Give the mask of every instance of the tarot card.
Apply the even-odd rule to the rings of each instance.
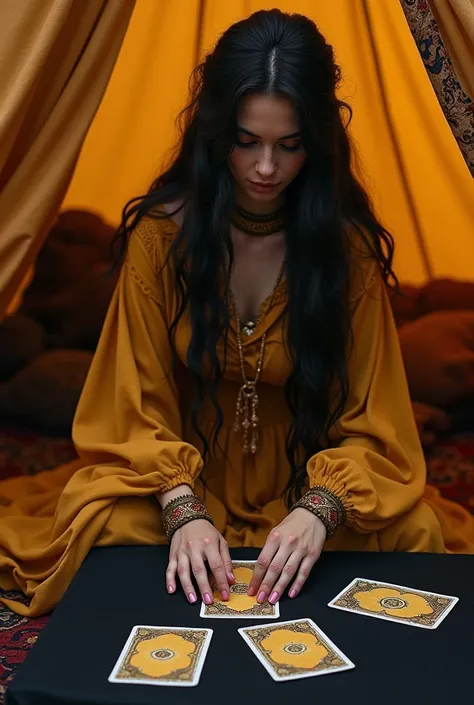
[[[454,607],[458,601],[457,597],[428,592],[394,584],[380,582],[367,579],[356,578],[329,603],[329,607],[386,620],[429,629],[436,629]]]
[[[212,635],[212,630],[181,627],[161,627],[137,625],[133,628],[109,677],[109,682],[118,683],[128,683],[173,686],[194,686],[198,684]]]
[[[203,602],[201,607],[200,616],[205,618],[276,619],[280,616],[279,603],[271,604],[267,601],[262,604],[257,603],[257,596],[251,597],[247,594],[248,588],[254,569],[255,561],[233,561],[233,571],[236,582],[230,588],[230,597],[228,601],[222,601],[219,590],[217,588],[214,577],[210,575],[210,582],[213,593],[214,604],[207,605]]]
[[[301,619],[255,627],[246,627],[238,630],[241,635],[264,667],[275,681],[285,681],[333,673],[353,669],[354,665],[310,618]]]

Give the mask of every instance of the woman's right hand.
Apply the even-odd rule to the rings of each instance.
[[[213,599],[206,565],[206,561],[215,579],[218,588],[224,601],[229,600],[229,585],[236,583],[232,571],[232,563],[227,542],[211,523],[203,519],[196,519],[176,530],[171,540],[169,558],[169,562],[166,573],[167,592],[172,593],[176,592],[176,575],[178,575],[180,582],[189,602],[194,604],[197,600],[191,576],[195,577],[204,604],[212,604]]]

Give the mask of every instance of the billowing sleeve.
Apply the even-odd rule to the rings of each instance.
[[[73,429],[74,442],[81,457],[88,465],[105,465],[109,468],[124,468],[147,478],[147,486],[158,494],[183,483],[192,485],[202,468],[202,458],[197,449],[182,440],[182,426],[178,393],[173,374],[172,350],[168,338],[167,307],[166,300],[173,292],[167,292],[162,273],[164,261],[160,261],[160,241],[159,222],[144,218],[131,236],[128,251],[106,319],[99,344],[78,406]]]
[[[348,363],[349,395],[345,410],[333,430],[329,449],[320,452],[311,458],[307,467],[309,484],[327,490],[336,500],[336,507],[342,503],[344,511],[338,513],[342,520],[356,532],[367,533],[382,529],[412,508],[423,494],[426,478],[426,466],[414,419],[398,338],[385,285],[379,273],[377,264],[373,262],[368,267],[364,284],[353,302],[353,340]]]

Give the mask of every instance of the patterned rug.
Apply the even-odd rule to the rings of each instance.
[[[459,503],[474,514],[474,432],[451,437],[440,443],[436,447],[427,457],[429,481],[439,487],[444,496]],[[33,433],[0,430],[0,480],[20,474],[32,474],[42,469],[51,468],[72,459],[76,456],[70,439],[37,436]],[[30,619],[18,616],[5,607],[0,605],[0,705],[3,701],[4,693],[17,668],[25,659],[47,621],[48,617]],[[12,597],[19,597],[18,593],[7,593]]]
[[[36,641],[42,629],[46,625],[48,617],[33,618],[31,619],[17,615],[4,606],[0,606],[0,703],[4,703],[4,694],[19,665],[23,663],[29,651]],[[22,599],[21,593],[11,591],[2,595],[16,599]]]
[[[453,436],[438,444],[427,457],[428,479],[431,484],[439,488],[443,496],[462,505],[469,511],[474,514],[474,431]]]

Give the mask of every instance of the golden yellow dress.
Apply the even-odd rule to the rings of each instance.
[[[189,423],[188,400],[190,385],[183,362],[172,375],[172,357],[167,331],[177,307],[172,266],[165,263],[167,250],[177,230],[174,222],[144,219],[135,231],[76,415],[73,436],[81,459],[34,477],[11,479],[0,483],[0,588],[21,590],[32,599],[29,606],[3,598],[17,613],[34,616],[53,609],[92,546],[164,543],[159,506],[154,495],[182,483],[191,484],[202,497],[200,445]],[[347,521],[326,544],[326,550],[474,552],[474,518],[461,507],[441,498],[436,490],[426,485],[426,468],[413,417],[397,336],[388,300],[376,263],[361,260],[354,269],[350,300],[353,311],[354,348],[349,359],[350,394],[344,414],[333,431],[330,448],[314,456],[308,464],[308,484],[325,486],[340,497],[347,511]],[[205,469],[205,503],[217,526],[231,546],[263,546],[268,532],[288,514],[281,496],[290,473],[284,446],[290,418],[282,390],[291,366],[282,343],[281,313],[285,303],[285,283],[283,279],[271,303],[265,301],[255,334],[243,341],[248,377],[255,371],[263,331],[268,331],[264,362],[259,389],[260,442],[257,455],[242,455],[242,438],[233,429],[237,396],[241,378],[235,329],[229,332],[225,378],[220,385],[219,396],[225,419],[220,438],[223,454],[210,460]],[[190,335],[189,320],[183,319],[177,331],[177,352],[184,362]],[[215,419],[211,408],[203,409],[201,427],[209,435]]]

